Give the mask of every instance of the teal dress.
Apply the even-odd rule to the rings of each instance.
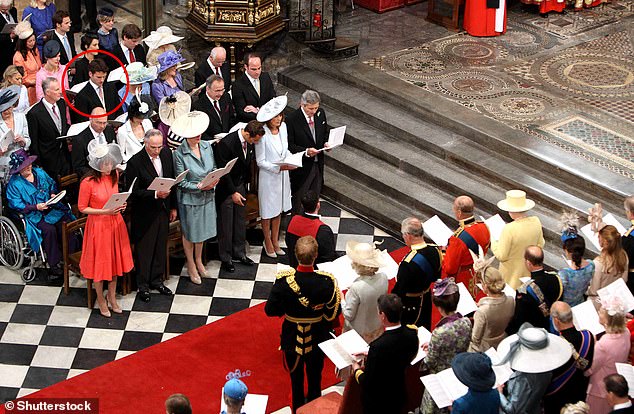
[[[196,243],[205,241],[216,236],[216,211],[214,197],[214,189],[202,191],[195,186],[209,173],[216,168],[211,144],[206,141],[199,142],[201,158],[197,158],[191,150],[189,145],[186,141],[173,152],[176,177],[184,171],[189,170],[185,179],[177,185],[177,195],[178,211],[183,234],[188,241]]]

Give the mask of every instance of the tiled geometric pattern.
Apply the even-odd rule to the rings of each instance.
[[[207,267],[208,277],[202,279],[202,285],[192,285],[185,269],[164,283],[176,294],[170,298],[154,292],[149,304],[138,300],[135,291],[117,299],[125,312],[104,319],[96,309],[86,309],[86,291],[77,277],[71,276],[72,286],[70,294],[65,296],[61,287],[25,285],[18,274],[0,266],[0,403],[22,396],[141,350],[260,303],[267,299],[275,278],[277,263],[262,252],[260,230],[253,230],[247,235],[251,246],[247,255],[257,263],[250,267],[237,264],[235,274],[219,270],[219,262],[211,257]],[[394,250],[403,244],[354,216],[327,202],[322,200],[321,219],[333,228],[339,253],[343,253],[346,241],[351,239],[369,242],[384,240],[383,249]],[[281,257],[280,262],[287,263],[287,257]]]

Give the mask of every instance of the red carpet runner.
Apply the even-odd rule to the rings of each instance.
[[[268,318],[263,311],[264,304],[260,304],[141,351],[119,360],[111,362],[80,375],[31,394],[26,398],[99,398],[100,414],[121,413],[164,413],[164,400],[173,393],[183,393],[189,397],[195,413],[215,414],[220,412],[220,397],[226,374],[237,369],[252,371],[252,376],[245,379],[249,392],[269,395],[267,412],[273,412],[290,404],[290,379],[283,367],[281,353],[278,349],[282,318]],[[334,375],[334,365],[326,358],[321,388],[326,388],[339,382]],[[404,248],[390,253],[398,263],[409,249]],[[4,407],[0,407],[0,413],[4,413]]]

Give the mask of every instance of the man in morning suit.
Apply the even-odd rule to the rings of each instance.
[[[30,149],[33,154],[38,156],[39,163],[49,176],[55,179],[70,174],[71,170],[71,159],[66,140],[56,138],[66,135],[69,127],[66,116],[67,107],[63,99],[59,82],[56,78],[47,78],[42,82],[43,98],[28,111],[26,115],[29,132],[32,142]]]
[[[81,178],[90,170],[87,159],[88,153],[87,147],[89,142],[94,139],[104,142],[111,143],[115,142],[116,136],[112,127],[108,125],[107,121],[106,112],[102,107],[95,107],[90,115],[100,116],[91,118],[89,125],[86,129],[73,138],[72,151],[71,155],[73,171]]]
[[[74,101],[74,105],[77,110],[87,114],[91,112],[93,108],[100,107],[105,108],[106,112],[110,112],[120,104],[121,100],[118,95],[115,85],[111,82],[106,82],[108,72],[108,68],[106,64],[102,59],[96,58],[89,65],[89,81],[77,94]],[[89,119],[72,110],[71,116],[74,123],[85,121]],[[116,111],[109,115],[107,119],[114,119],[123,112],[120,106]]]
[[[142,32],[138,26],[134,24],[127,24],[122,28],[121,35],[121,42],[115,46],[112,52],[124,65],[127,65],[134,62],[141,62],[145,65],[147,62],[146,52],[141,43]],[[121,66],[114,59],[110,58],[106,60],[110,70],[113,70]]]
[[[212,48],[209,56],[198,68],[195,73],[195,84],[197,87],[205,83],[209,76],[214,75],[220,76],[224,81],[225,90],[228,92],[231,86],[231,75],[230,64],[226,60],[226,50],[220,46]]]
[[[556,273],[546,272],[543,267],[543,250],[537,246],[528,246],[525,251],[524,256],[526,268],[530,271],[530,275],[531,279],[520,286],[516,293],[515,307],[514,314],[505,331],[509,335],[515,334],[523,323],[528,322],[535,327],[549,329],[550,325],[550,308],[554,302],[560,299],[563,293],[563,289],[561,281]]]
[[[379,316],[386,331],[378,338],[371,343],[364,365],[356,362],[352,365],[355,379],[361,387],[361,399],[364,414],[400,413],[406,400],[405,385],[405,372],[418,351],[419,343],[417,335],[417,327],[413,325],[401,326],[401,316],[404,304],[396,294],[383,294],[377,299]]]
[[[296,243],[299,238],[309,235],[315,238],[318,244],[318,254],[315,264],[333,261],[337,258],[335,250],[335,244],[334,235],[331,228],[320,220],[319,214],[320,204],[318,195],[312,191],[308,191],[301,200],[304,213],[294,215],[291,219],[287,228],[285,239],[286,244],[289,251],[293,252]],[[294,268],[298,265],[297,259],[293,255],[289,255],[289,265]]]
[[[631,292],[634,292],[634,195],[626,197],[624,203],[625,213],[628,220],[630,221],[631,225],[622,236],[622,246],[628,257],[629,261],[628,280],[627,284]]]
[[[261,57],[254,53],[247,53],[244,58],[245,66],[244,64],[245,73],[238,79],[234,83],[232,89],[232,97],[237,117],[239,122],[247,122],[255,120],[260,107],[276,96],[276,92],[271,79],[268,73],[262,71],[262,64]]]
[[[157,289],[161,295],[172,296],[172,291],[163,284],[162,279],[166,266],[166,246],[169,229],[169,223],[175,220],[177,216],[176,207],[176,191],[154,191],[146,189],[156,177],[175,178],[174,171],[172,153],[167,147],[163,147],[163,135],[158,129],[152,129],[146,132],[144,149],[135,154],[127,163],[126,173],[128,182],[132,183],[136,179],[135,185],[129,200],[131,207],[131,241],[135,244],[137,283],[140,299],[145,302],[149,302],[151,298],[150,289]]]
[[[290,373],[292,392],[292,406],[293,412],[306,403],[318,398],[321,394],[321,378],[324,356],[318,344],[330,338],[329,333],[332,329],[332,321],[340,314],[340,292],[335,277],[328,273],[314,270],[313,266],[318,253],[317,241],[312,236],[304,236],[297,241],[294,252],[299,263],[296,270],[292,269],[278,273],[265,306],[265,313],[269,316],[283,316],[285,319],[282,326],[281,341],[281,349],[284,353],[285,365]],[[304,365],[306,370],[307,384],[307,395],[304,394]]]
[[[400,263],[397,275],[397,280],[391,293],[398,295],[401,299],[403,306],[403,312],[401,320],[404,324],[414,324],[418,326],[423,326],[431,331],[431,303],[430,284],[440,278],[441,272],[442,253],[438,246],[426,243],[423,238],[424,232],[421,221],[413,216],[402,221],[401,232],[405,243],[411,250]]]
[[[453,205],[453,211],[456,218],[459,222],[459,227],[449,239],[442,263],[442,277],[454,277],[456,283],[462,282],[474,298],[476,297],[476,282],[475,275],[473,271],[473,258],[471,254],[479,255],[479,250],[482,249],[483,254],[486,254],[490,245],[490,233],[485,223],[476,220],[474,216],[474,202],[470,197],[463,195],[455,199]]]
[[[0,55],[0,73],[4,73],[7,67],[12,64],[13,52],[16,46],[17,37],[12,31],[8,34],[0,34],[0,50],[4,51]],[[12,8],[13,0],[0,0],[0,32],[2,31],[7,23],[12,24],[18,23],[17,14],[17,10],[14,6]]]
[[[74,37],[72,33],[70,33],[71,27],[71,19],[68,12],[61,10],[57,10],[52,17],[53,29],[46,32],[42,35],[44,44],[45,43],[50,40],[58,42],[60,46],[60,65],[66,65],[76,55],[76,51],[74,41]]]
[[[554,327],[565,340],[573,346],[573,354],[568,362],[553,371],[551,382],[546,390],[543,400],[545,413],[559,413],[566,404],[585,400],[589,381],[589,377],[584,376],[584,372],[591,367],[594,353],[595,339],[591,332],[584,330],[579,331],[574,327],[571,307],[566,302],[556,301],[550,308],[551,319]]]
[[[209,116],[210,121],[207,129],[202,136],[202,140],[213,140],[215,135],[221,133],[228,133],[230,129],[235,123],[235,114],[230,96],[226,93],[223,79],[216,75],[212,75],[205,81],[206,85],[205,92],[200,94],[192,109],[204,112]]]
[[[609,414],[634,414],[634,408],[629,396],[629,387],[626,378],[619,374],[612,374],[605,377],[603,381],[607,392],[607,400],[613,409]]]
[[[250,121],[244,128],[233,132],[224,137],[214,148],[214,156],[218,168],[223,168],[231,159],[238,158],[230,173],[221,178],[215,190],[218,215],[218,246],[222,269],[229,272],[235,272],[234,259],[246,265],[252,265],[253,261],[247,257],[245,248],[246,230],[245,220],[247,187],[250,181],[251,167],[255,159],[255,150],[254,145],[261,139],[264,134],[263,124],[256,121]]]
[[[293,210],[296,214],[301,212],[301,201],[304,194],[310,189],[319,195],[323,184],[324,152],[316,150],[327,148],[327,134],[328,130],[325,112],[320,106],[320,96],[316,91],[307,90],[301,95],[300,107],[289,115],[286,119],[286,123],[288,134],[288,150],[292,153],[303,152],[302,168],[293,169],[290,174]]]

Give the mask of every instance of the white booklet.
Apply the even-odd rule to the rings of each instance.
[[[593,244],[596,249],[600,251],[601,249],[598,238],[598,233],[594,233],[591,228],[591,224],[589,223],[580,229],[581,233]],[[607,213],[602,219],[603,223],[609,225],[613,225],[621,235],[625,233],[626,230],[622,224],[610,213]]]
[[[626,380],[628,384],[629,392],[629,396],[634,399],[634,368],[632,365],[624,363],[614,363],[618,374],[622,375]]]
[[[13,143],[15,139],[15,135],[13,131],[14,130],[9,129],[2,137],[0,140],[0,148],[2,152],[6,152],[11,144]]]
[[[509,362],[501,365],[495,365],[502,361],[501,360],[500,356],[494,348],[489,348],[485,353],[491,360],[492,364],[492,368],[495,374],[496,378],[496,382],[494,386],[496,387],[505,383],[509,380],[513,373]]]
[[[53,197],[50,198],[45,204],[48,206],[55,204],[62,200],[63,198],[66,194],[66,190],[63,190],[57,194]]]
[[[334,364],[339,369],[343,369],[351,365],[356,361],[360,361],[363,357],[355,357],[354,354],[364,353],[368,351],[369,347],[363,338],[354,330],[350,330],[335,338],[326,341],[319,344],[319,346],[326,355]]]
[[[460,296],[456,311],[460,313],[461,315],[465,316],[471,313],[476,311],[478,307],[476,303],[469,292],[464,283],[461,282],[457,284],[459,289]]]
[[[424,232],[439,246],[446,246],[450,237],[452,236],[454,232],[446,226],[438,216],[435,215],[423,223]]]
[[[599,297],[602,301],[606,300],[610,297],[616,296],[620,298],[623,304],[625,305],[626,311],[630,311],[634,309],[634,297],[627,286],[625,282],[621,277],[614,282],[607,286],[598,290],[597,293]]]
[[[198,185],[199,188],[203,188],[213,183],[218,180],[223,176],[229,173],[235,164],[238,158],[237,157],[227,162],[225,167],[214,170],[209,173]]]
[[[516,297],[516,292],[510,285],[506,284],[505,283],[505,288],[504,286],[503,292],[506,296],[514,298]],[[483,290],[483,288],[481,283],[477,283],[476,285],[482,292]]]
[[[415,365],[415,364],[423,359],[427,354],[422,347],[423,345],[430,342],[432,336],[431,332],[424,327],[420,326],[422,327],[418,327],[417,334],[419,342],[419,348],[416,357],[412,360],[411,365]]]
[[[265,414],[268,402],[268,395],[253,394],[248,393],[245,399],[245,401],[241,412],[251,414]],[[221,394],[221,411],[226,412],[227,408],[226,404],[224,400],[224,389],[222,389]]]
[[[160,191],[167,192],[174,186],[183,181],[187,174],[189,170],[186,170],[181,173],[175,178],[156,177],[148,187],[147,190]]]
[[[110,198],[102,208],[107,210],[111,209],[115,209],[120,207],[124,205],[132,192],[134,185],[136,181],[136,177],[132,183],[128,191],[127,192],[117,193],[113,194]]]
[[[497,215],[492,216],[487,219],[481,217],[484,222],[487,226],[490,232],[491,240],[495,241],[499,240],[503,229],[506,224],[499,214],[495,214]]]
[[[90,121],[83,121],[85,122],[76,123],[71,125],[68,130],[66,135],[57,137],[56,139],[65,139],[72,138],[78,135],[84,131],[85,129],[89,127]]]
[[[347,255],[344,255],[331,262],[320,263],[317,265],[319,270],[325,271],[333,275],[337,281],[339,289],[343,291],[347,290],[359,276],[356,273],[352,268],[351,261]],[[386,263],[387,264],[378,270],[388,276],[388,280],[395,278],[398,271],[398,265],[389,254],[386,250],[382,251],[382,255]]]
[[[304,154],[304,152],[297,152],[299,153],[289,154],[287,153],[286,157],[281,161],[275,162],[274,163],[275,165],[282,166],[291,166],[298,167],[298,168],[302,167],[302,163]]]
[[[326,147],[316,150],[320,152],[325,150],[329,150],[336,147],[343,145],[346,131],[346,126],[339,127],[330,129],[329,135],[328,142],[327,140],[328,147]]]
[[[597,335],[605,331],[604,327],[599,322],[599,316],[591,300],[586,300],[586,301],[576,306],[572,307],[573,322],[576,329],[581,330],[586,329],[596,336]]]

